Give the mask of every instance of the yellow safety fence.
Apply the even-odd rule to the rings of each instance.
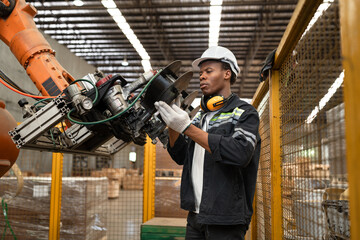
[[[0,238],[11,239],[80,239],[108,240],[112,239],[140,239],[140,227],[143,222],[154,217],[154,187],[150,188],[155,179],[155,147],[148,141],[145,148],[134,144],[130,144],[111,157],[86,155],[53,153],[30,150],[21,150],[17,162],[21,170],[21,179],[11,171],[0,179],[0,196],[5,199],[0,217]],[[22,185],[18,181],[22,179]]]
[[[358,158],[360,154],[360,112],[358,107],[360,88],[358,77],[360,73],[360,18],[358,12],[360,8],[360,2],[356,0],[339,1],[335,0],[313,1],[299,1],[276,52],[274,65],[269,78],[260,85],[253,99],[253,105],[258,109],[261,121],[259,130],[262,140],[262,145],[255,200],[254,202],[255,210],[251,225],[251,239],[360,239],[360,231],[358,227],[360,220],[360,187],[355,178],[360,169]]]

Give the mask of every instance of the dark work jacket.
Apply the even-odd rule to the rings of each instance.
[[[249,225],[253,212],[252,205],[255,189],[260,152],[261,139],[258,132],[259,126],[259,115],[255,108],[251,105],[241,100],[235,94],[227,103],[227,104],[216,113],[210,121],[208,127],[208,142],[212,153],[205,151],[204,164],[202,197],[198,217],[198,223],[214,225],[231,225],[240,224]],[[168,146],[168,151],[174,161],[178,164],[183,166],[181,185],[181,208],[190,211],[195,211],[195,197],[191,177],[191,173],[194,149],[195,142],[186,136],[180,134],[173,147]],[[194,118],[192,122],[195,126],[201,128],[200,123],[204,116],[204,112],[200,111]]]

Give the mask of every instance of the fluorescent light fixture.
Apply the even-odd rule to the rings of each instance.
[[[210,10],[209,29],[209,47],[218,45],[219,34],[220,30],[221,15],[222,9],[222,0],[211,0],[210,5]]]
[[[146,72],[152,70],[151,65],[149,60],[142,60],[141,63],[143,67],[145,73]]]
[[[152,69],[150,62],[150,57],[139,40],[138,39],[128,23],[118,8],[113,0],[102,0],[101,2],[105,8],[107,8],[108,13],[112,16],[114,20],[122,31],[129,41],[133,46],[139,55],[142,59],[141,63],[144,69],[144,73]]]
[[[112,0],[103,0],[100,2],[104,5],[103,6],[109,9],[113,8],[117,8],[117,7],[114,1]]]
[[[122,16],[113,16],[113,18],[118,25],[120,25],[124,23],[126,23],[126,19],[121,15]]]
[[[306,29],[302,35],[301,38],[301,40],[312,27],[315,24],[319,17],[321,17],[323,13],[327,10],[334,1],[335,0],[324,0],[322,4],[321,3],[310,21]]]
[[[136,39],[137,39],[137,38],[132,29],[130,28],[123,28],[122,30],[123,32],[127,37],[130,42],[132,41],[130,40]]]
[[[128,35],[130,37],[128,38],[130,42],[134,45],[138,43],[140,44],[140,41],[139,41],[134,33],[130,33],[130,31]],[[132,31],[131,28],[130,30]]]
[[[338,78],[335,81],[328,90],[328,91],[324,96],[319,102],[318,106],[316,106],[308,117],[305,122],[309,124],[315,119],[317,115],[325,106],[331,98],[341,86],[343,82],[344,78],[344,71],[342,71]]]
[[[212,6],[222,5],[222,0],[212,0],[210,3],[211,7]]]
[[[73,3],[75,6],[83,6],[84,4],[85,3],[81,0],[74,0]]]
[[[114,9],[110,8],[112,9],[107,9],[108,13],[114,18],[116,18],[122,16],[122,15],[119,9]]]

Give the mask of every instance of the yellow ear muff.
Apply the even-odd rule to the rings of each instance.
[[[211,98],[207,101],[206,105],[209,110],[210,111],[214,111],[218,110],[223,107],[223,106],[225,103],[225,98],[222,96],[218,96],[220,95],[216,96],[215,96]]]

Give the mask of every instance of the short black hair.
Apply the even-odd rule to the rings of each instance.
[[[222,64],[222,69],[225,70],[229,70],[231,71],[231,75],[230,82],[231,85],[235,83],[236,81],[237,76],[235,74],[232,70],[230,64],[222,61],[221,60],[213,59],[207,59],[205,60],[201,62],[200,62],[198,66],[199,66],[203,63],[208,61],[212,61],[219,62]]]

